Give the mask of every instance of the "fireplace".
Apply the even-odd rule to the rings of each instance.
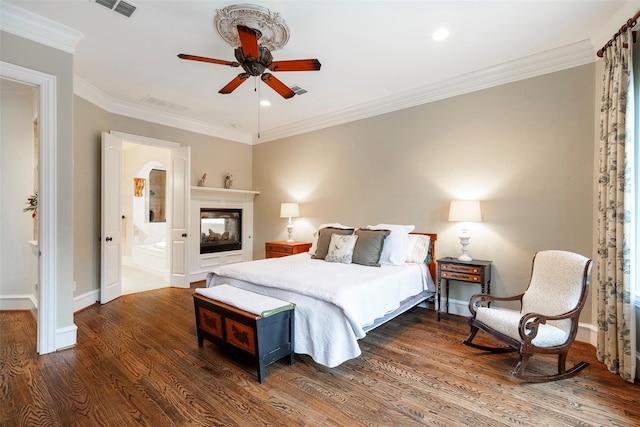
[[[208,208],[200,208],[200,254],[238,250],[242,250],[242,209]]]

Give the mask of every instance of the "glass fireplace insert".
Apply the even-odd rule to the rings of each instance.
[[[212,208],[200,208],[200,227],[201,231],[200,246],[200,254],[238,250],[242,250],[242,209]]]

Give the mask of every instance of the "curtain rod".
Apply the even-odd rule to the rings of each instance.
[[[626,24],[622,26],[618,32],[597,52],[597,57],[603,57],[604,51],[606,48],[610,47],[619,35],[623,33],[627,30],[634,27],[637,23],[638,19],[640,19],[640,11],[638,11],[633,17],[627,20]]]

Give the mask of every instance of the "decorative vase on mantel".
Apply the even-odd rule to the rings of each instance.
[[[224,181],[224,188],[227,189],[231,189],[233,182],[233,177],[231,173],[226,173]]]

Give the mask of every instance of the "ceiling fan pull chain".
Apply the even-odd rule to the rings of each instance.
[[[257,105],[257,139],[260,139],[260,100],[261,102],[260,85],[258,79],[254,77],[255,85],[254,91],[257,89],[258,100]]]

